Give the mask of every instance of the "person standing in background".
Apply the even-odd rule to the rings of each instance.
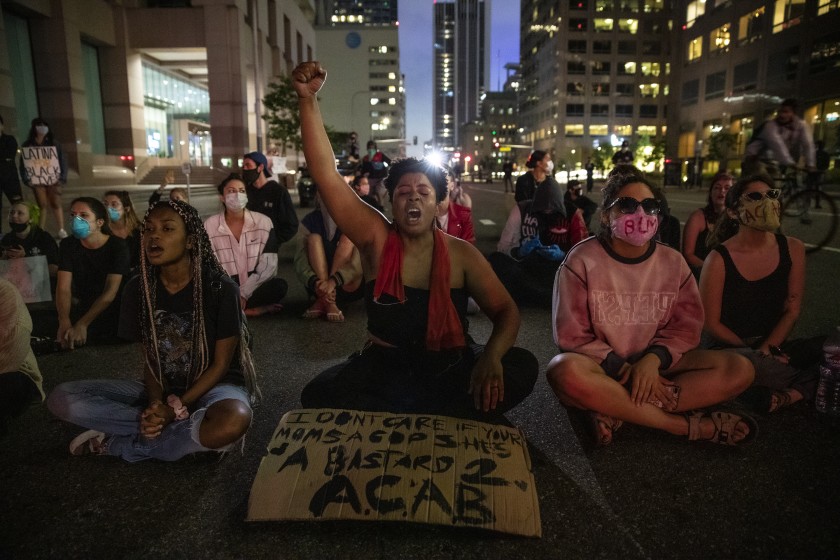
[[[12,205],[22,200],[22,194],[17,170],[15,166],[15,161],[18,148],[17,140],[12,136],[5,133],[4,128],[4,121],[0,114],[0,215],[2,215],[2,195],[3,193]],[[0,233],[2,233],[2,225],[0,225]]]
[[[592,158],[587,158],[584,168],[586,172],[586,190],[587,194],[591,192],[594,186],[594,172],[595,166],[591,159]]]
[[[32,120],[28,138],[22,145],[24,154],[20,163],[21,175],[25,183],[34,191],[36,200],[41,210],[40,225],[41,229],[45,229],[47,206],[51,209],[56,221],[58,228],[57,236],[61,239],[65,239],[68,235],[64,228],[64,216],[61,204],[62,189],[67,179],[67,168],[66,159],[60,145],[55,140],[48,124],[44,119],[37,117]],[[49,162],[45,174],[37,176],[31,175],[27,170],[26,161],[30,158],[40,158],[48,154],[31,153],[28,157],[25,148],[56,148],[45,161]]]

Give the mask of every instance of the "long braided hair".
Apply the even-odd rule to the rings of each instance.
[[[144,217],[141,232],[141,249],[140,268],[141,300],[140,327],[147,365],[159,384],[163,385],[157,332],[154,321],[158,267],[150,264],[145,251],[145,225],[151,213],[158,208],[168,207],[175,211],[184,221],[190,259],[190,275],[193,282],[191,353],[187,384],[191,386],[210,365],[210,355],[205,327],[204,304],[205,291],[213,288],[213,278],[227,275],[216,257],[200,216],[194,207],[179,200],[162,200],[149,207]],[[260,393],[256,380],[256,374],[250,349],[251,336],[245,318],[241,315],[240,326],[239,356],[233,358],[239,360],[246,385],[254,400]]]

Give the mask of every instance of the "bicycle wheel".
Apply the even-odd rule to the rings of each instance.
[[[801,240],[805,245],[807,253],[815,252],[831,242],[834,238],[838,225],[838,217],[836,204],[832,198],[824,192],[812,189],[805,189],[795,194],[788,199],[783,207],[781,229],[784,234]]]
[[[783,215],[789,217],[797,217],[802,215],[806,211],[808,207],[803,198],[798,198],[799,195],[804,193],[805,191],[796,189],[787,191],[787,196],[783,196],[782,207]]]

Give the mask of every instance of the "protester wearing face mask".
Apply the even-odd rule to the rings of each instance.
[[[133,272],[139,268],[140,248],[140,221],[135,211],[129,192],[112,190],[106,192],[103,198],[104,203],[109,216],[111,232],[115,236],[125,240],[130,252],[130,267]]]
[[[554,339],[562,353],[552,358],[547,373],[548,381],[563,405],[586,411],[596,445],[610,444],[614,433],[625,421],[693,439],[728,445],[736,445],[753,439],[758,431],[754,420],[743,413],[708,408],[733,398],[752,383],[754,372],[748,360],[732,352],[697,350],[703,322],[703,310],[695,280],[680,253],[663,244],[652,241],[658,226],[659,202],[655,199],[652,186],[641,176],[617,174],[609,178],[603,192],[600,235],[581,242],[571,249],[556,275],[553,308]]]
[[[0,238],[0,255],[7,259],[44,255],[47,260],[51,282],[54,284],[58,268],[58,245],[52,237],[38,227],[39,209],[35,203],[20,201],[11,205],[8,217],[8,226],[12,232]]]
[[[68,171],[65,156],[60,146],[54,139],[53,134],[47,122],[40,118],[34,118],[32,122],[28,137],[21,146],[23,155],[20,164],[21,176],[26,184],[32,188],[41,211],[39,227],[46,230],[46,213],[48,208],[52,211],[58,229],[57,236],[62,239],[68,235],[65,229],[64,216],[61,204],[62,189],[67,180]],[[24,148],[46,148],[43,150],[36,150],[31,154]],[[32,161],[48,161],[49,165],[37,164],[31,164]],[[29,170],[38,169],[38,175],[30,174]]]
[[[366,153],[362,159],[361,170],[361,174],[368,177],[370,185],[370,192],[379,199],[380,204],[384,205],[387,198],[383,181],[387,175],[391,164],[390,158],[378,149],[377,143],[370,139],[366,146]]]
[[[282,308],[281,300],[285,297],[288,286],[284,279],[276,277],[278,244],[271,220],[261,213],[248,210],[249,199],[242,178],[232,173],[218,187],[219,196],[224,208],[220,213],[207,219],[204,224],[214,252],[221,265],[240,287],[240,304],[246,315],[253,316],[279,312]]]
[[[243,162],[242,179],[245,183],[248,200],[247,210],[262,213],[270,218],[276,235],[278,246],[292,239],[297,232],[299,223],[292,200],[287,190],[274,180],[268,180],[271,174],[268,168],[268,160],[261,152],[252,152],[244,155]]]
[[[550,156],[547,152],[540,150],[535,150],[531,154],[526,162],[526,167],[530,170],[523,174],[517,179],[515,187],[515,202],[520,202],[533,199],[538,188],[546,181],[552,182],[556,185],[553,174],[554,164]]]
[[[801,400],[809,400],[814,397],[817,378],[816,368],[820,358],[821,339],[789,341],[788,337],[799,316],[805,281],[805,258],[804,245],[800,240],[777,233],[780,222],[779,191],[768,176],[755,175],[742,179],[726,192],[724,211],[715,226],[709,244],[714,248],[705,260],[700,277],[700,289],[705,311],[705,328],[708,346],[732,348],[752,360],[756,373],[755,384],[741,398],[762,413],[772,412]]]
[[[117,331],[122,287],[129,270],[129,252],[124,240],[111,235],[107,210],[99,200],[89,197],[81,197],[72,200],[70,212],[72,235],[61,241],[59,248],[59,265],[56,295],[56,303],[59,324],[57,340],[65,348],[73,349],[89,342],[113,342]]]

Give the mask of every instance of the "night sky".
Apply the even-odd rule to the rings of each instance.
[[[401,71],[405,75],[406,95],[406,135],[409,140],[408,155],[422,156],[422,143],[432,138],[433,60],[433,0],[403,0],[399,2]],[[494,91],[500,89],[505,77],[504,65],[509,62],[519,62],[519,19],[520,3],[516,0],[491,0],[491,52],[490,89]],[[418,146],[411,145],[412,136],[418,136]]]

